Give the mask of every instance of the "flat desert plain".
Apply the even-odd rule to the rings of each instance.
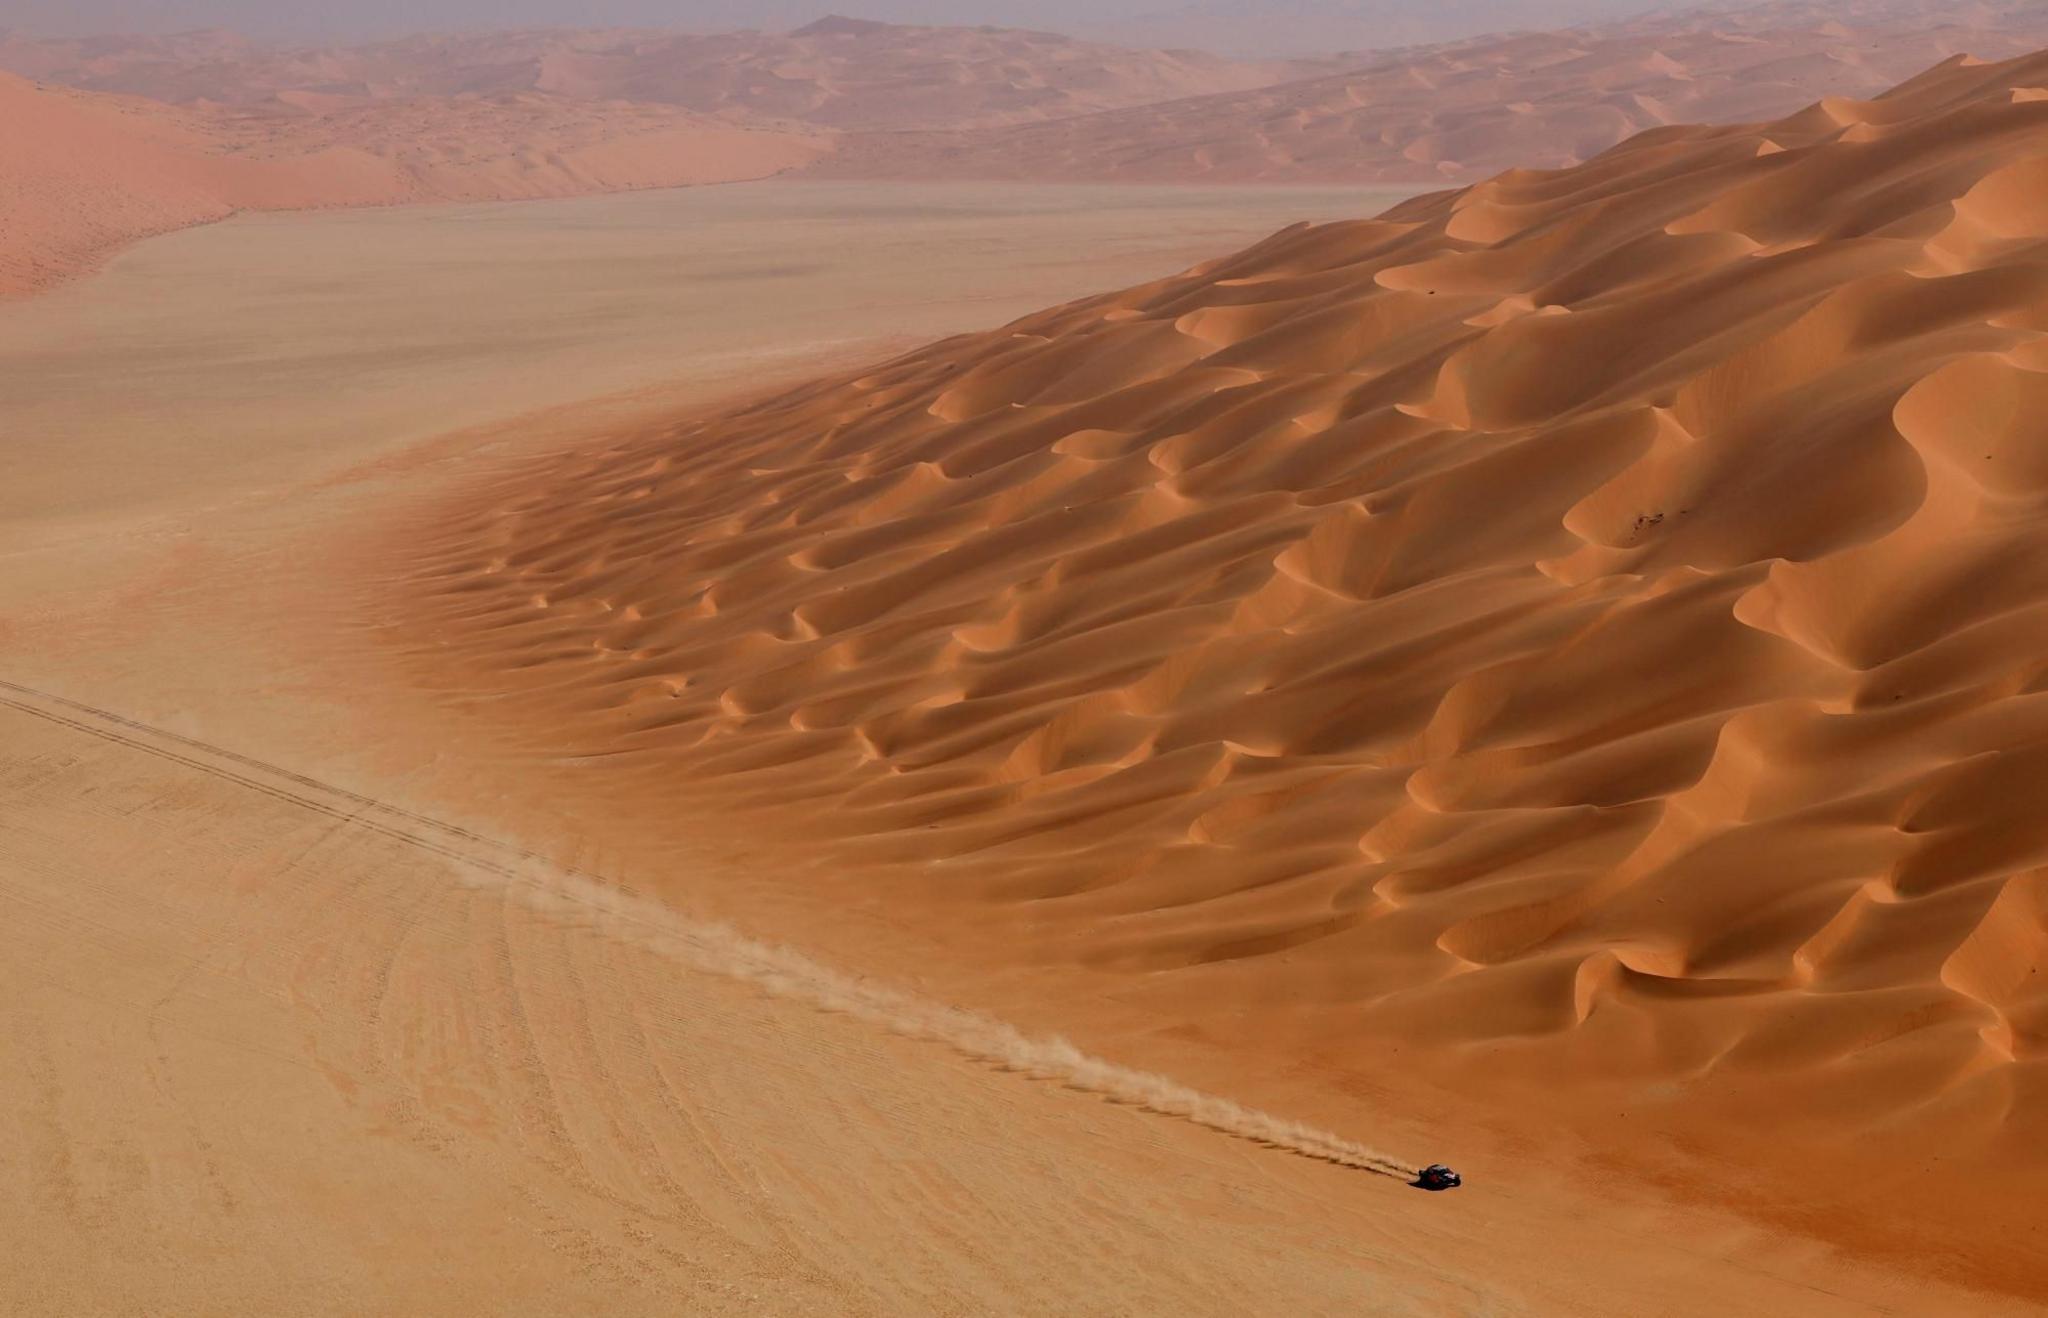
[[[1995,676],[1974,705],[1950,689],[1991,657],[1864,691],[1833,658],[1856,642],[1788,563],[1880,546],[1840,570],[1929,571],[1923,519],[1974,518],[1999,550],[2034,469],[1984,420],[1992,467],[1954,458],[1915,482],[1952,359],[2015,390],[2031,370],[2016,260],[2042,177],[2004,154],[2041,117],[2027,69],[1950,71],[1888,108],[1841,103],[1763,130],[1679,130],[1576,170],[1402,202],[1380,219],[1265,233],[1288,221],[1382,211],[1370,194],[773,186],[517,206],[246,219],[151,241],[52,295],[0,308],[11,478],[0,498],[0,1213],[9,1306],[23,1313],[2025,1314],[2040,1246],[1938,1175],[1947,1131],[1980,1163],[2009,1147],[2036,1053],[2031,886],[1967,847],[1935,856],[1974,877],[1929,936],[1890,921],[1928,871],[1878,892],[1828,872],[1829,843],[1898,848],[1809,724],[1836,715],[1941,728],[1886,777],[1938,842],[1972,819],[1936,767],[2011,768],[1981,747],[2025,725],[2034,677]],[[1775,1144],[1681,1121],[1699,1082],[1721,1104],[1800,1090],[1863,1143],[1789,1186]],[[1811,426],[1816,464],[1858,439],[1770,401],[1814,379],[1856,419],[1916,394],[1878,464],[1774,467],[1751,452],[1772,422]],[[1807,869],[1735,848],[1768,920],[1752,928],[1674,866],[1755,814]],[[1468,1173],[1457,1195],[1405,1184],[1438,1157]],[[1809,815],[1753,807],[1776,773]],[[1875,202],[1840,185],[1845,156],[1880,182]],[[1898,1016],[1944,1028],[1887,1053]],[[1759,464],[1781,497],[1738,500]],[[1865,1068],[1805,1069],[1833,1047]],[[1754,1130],[1804,1129],[1766,1107]]]
[[[190,491],[252,490],[311,470],[336,468],[432,435],[609,395],[648,389],[692,396],[749,388],[836,355],[865,354],[990,325],[1104,286],[1164,273],[1300,219],[1332,219],[1385,207],[1410,189],[774,183],[636,192],[565,200],[245,215],[157,238],[119,255],[101,275],[0,307],[0,417],[15,464],[0,495],[0,537],[54,517],[175,505]]]

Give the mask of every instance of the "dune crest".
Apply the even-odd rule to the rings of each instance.
[[[1794,1131],[1851,1159],[1869,1136],[1940,1150],[1913,1191],[1979,1222],[2030,1195],[2048,1114],[2048,977],[2041,976],[2048,597],[2039,511],[2048,483],[2031,422],[2047,397],[2048,103],[2012,94],[2048,83],[2043,54],[1995,66],[1952,61],[1875,100],[1827,103],[1765,126],[1659,129],[1566,172],[1520,171],[1354,223],[1297,228],[1175,278],[1072,304],[721,415],[609,438],[482,488],[406,541],[415,611],[398,633],[422,682],[472,694],[549,762],[583,756],[597,811],[658,830],[741,820],[916,904],[1027,915],[1047,954],[1128,978],[1134,1000],[1305,1057],[1371,1072],[1390,1041],[1402,1065],[1611,1128],[1614,1105],[1698,1134]],[[2013,1279],[2042,1275],[1995,1229],[1974,1247]],[[1855,1179],[1801,1185],[1856,1209]]]

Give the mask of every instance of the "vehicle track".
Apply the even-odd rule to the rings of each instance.
[[[757,942],[723,925],[686,919],[663,904],[622,891],[594,872],[555,864],[537,852],[238,752],[49,692],[0,679],[0,706],[156,757],[435,854],[477,874],[490,876],[535,906],[589,922],[604,933],[668,952],[693,970],[743,982],[775,997],[846,1015],[899,1034],[936,1043],[975,1060],[1292,1154],[1406,1181],[1417,1175],[1414,1166],[1340,1136],[1082,1052],[1061,1037],[1032,1037],[995,1018],[924,999],[828,968],[790,949]]]

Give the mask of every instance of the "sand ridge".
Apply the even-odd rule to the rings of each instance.
[[[1040,32],[981,26],[918,26],[827,18],[788,33],[546,29],[430,34],[356,46],[302,48],[266,46],[228,33],[38,40],[0,35],[0,68],[81,89],[139,96],[176,104],[228,104],[254,111],[305,113],[374,101],[431,97],[545,94],[580,101],[660,105],[754,123],[778,122],[841,130],[1007,124],[1054,118],[1211,92],[1242,89],[1330,70],[1330,60],[1231,60],[1197,51],[1126,49]]]
[[[295,210],[437,201],[526,199],[759,178],[808,162],[827,146],[810,134],[738,126],[662,106],[595,106],[541,96],[410,99],[343,107],[319,115],[255,116],[42,86],[0,73],[0,296],[40,290],[91,268],[139,238],[218,219],[241,210]]]
[[[743,818],[887,890],[903,912],[973,908],[1028,929],[1036,953],[1117,976],[1162,1019],[1344,1074],[1416,1073],[1504,1095],[1568,1129],[1600,1129],[1616,1155],[1681,1146],[1743,1161],[1726,1184],[1813,1230],[2039,1297],[2041,1243],[2017,1229],[2038,1183],[2048,1052],[2041,811],[2043,579],[2033,568],[2043,478],[2024,422],[2041,379],[2047,55],[1990,66],[1955,59],[1874,101],[1831,98],[1768,125],[1652,130],[1574,170],[1515,172],[1355,223],[1298,228],[1179,277],[1072,304],[721,416],[619,435],[484,487],[405,540],[414,616],[394,633],[417,680],[588,777],[587,810],[648,830]],[[1940,1206],[1939,1221],[1886,1213],[1885,1194]]]

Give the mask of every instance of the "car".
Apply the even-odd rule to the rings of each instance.
[[[1418,1174],[1415,1185],[1430,1191],[1442,1191],[1457,1188],[1463,1184],[1461,1175],[1446,1165],[1440,1164],[1432,1164],[1422,1169]]]

